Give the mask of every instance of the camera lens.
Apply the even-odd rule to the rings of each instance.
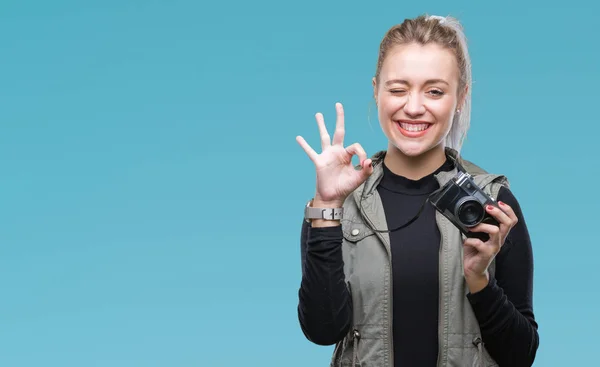
[[[456,215],[461,222],[466,226],[471,227],[476,225],[483,219],[484,215],[484,207],[477,201],[472,199],[470,200],[466,200],[459,204],[456,211]]]

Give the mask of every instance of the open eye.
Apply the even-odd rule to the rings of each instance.
[[[435,97],[440,97],[444,95],[444,92],[441,90],[437,89],[433,89],[428,92],[428,93]]]

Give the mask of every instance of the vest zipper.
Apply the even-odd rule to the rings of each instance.
[[[390,362],[390,367],[394,366],[394,349],[393,326],[393,283],[392,285],[393,279],[393,275],[391,261],[391,255],[388,257],[390,258],[388,275],[389,279],[389,303],[388,316],[389,324],[388,326],[390,342],[390,348],[389,352],[391,357]]]
[[[483,346],[482,339],[478,336],[474,339],[473,343],[478,349],[479,366],[484,367],[483,352]]]
[[[438,316],[438,353],[436,366],[441,366],[441,363],[443,351],[443,335],[442,331],[443,327],[443,312],[445,305],[444,295],[445,291],[445,286],[443,278],[444,272],[443,262],[444,256],[443,249],[444,251],[444,238],[445,234],[440,226],[438,217],[440,213],[436,213],[436,220],[438,228],[440,231],[440,243],[438,264],[439,270],[438,269],[439,287]]]
[[[388,273],[389,285],[388,293],[389,297],[388,318],[389,322],[388,329],[388,333],[390,341],[390,346],[389,353],[391,357],[390,364],[391,365],[387,367],[392,367],[394,364],[394,354],[393,323],[393,277],[391,267],[391,249],[388,250],[385,244],[386,242],[380,232],[375,231],[376,235],[378,236],[387,252],[388,256],[388,263],[389,269]],[[365,212],[361,204],[361,213],[368,223],[372,230],[376,228],[373,223]]]
[[[388,329],[388,333],[390,341],[390,346],[389,353],[391,357],[390,363],[390,367],[394,366],[394,349],[393,326],[393,276],[391,268],[391,254],[387,249],[389,262],[388,264],[389,268],[388,275],[389,283],[388,296],[389,294],[388,308],[388,318],[389,322]],[[377,234],[385,248],[385,240],[382,235]],[[372,222],[370,223],[372,227],[373,228]]]
[[[360,332],[356,329],[354,329],[353,334],[353,353],[352,366],[355,367],[357,362],[358,356],[358,343],[360,339]]]

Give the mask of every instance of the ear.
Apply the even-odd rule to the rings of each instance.
[[[373,94],[376,104],[377,106],[377,85],[376,78],[374,77],[372,78]]]
[[[465,87],[461,93],[460,92],[459,99],[457,105],[457,110],[461,110],[463,108],[466,98],[468,94],[469,88],[470,87],[466,86]]]

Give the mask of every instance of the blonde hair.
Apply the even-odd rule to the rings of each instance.
[[[458,20],[452,17],[446,17],[422,15],[413,19],[406,19],[403,23],[396,25],[387,31],[380,44],[375,79],[378,85],[381,68],[389,50],[395,46],[403,44],[416,43],[424,45],[430,43],[434,43],[451,50],[455,54],[459,70],[459,96],[463,96],[466,87],[466,93],[460,112],[456,112],[453,117],[452,126],[446,138],[446,146],[459,152],[470,125],[472,75],[470,58],[467,47],[467,43],[462,26]]]

